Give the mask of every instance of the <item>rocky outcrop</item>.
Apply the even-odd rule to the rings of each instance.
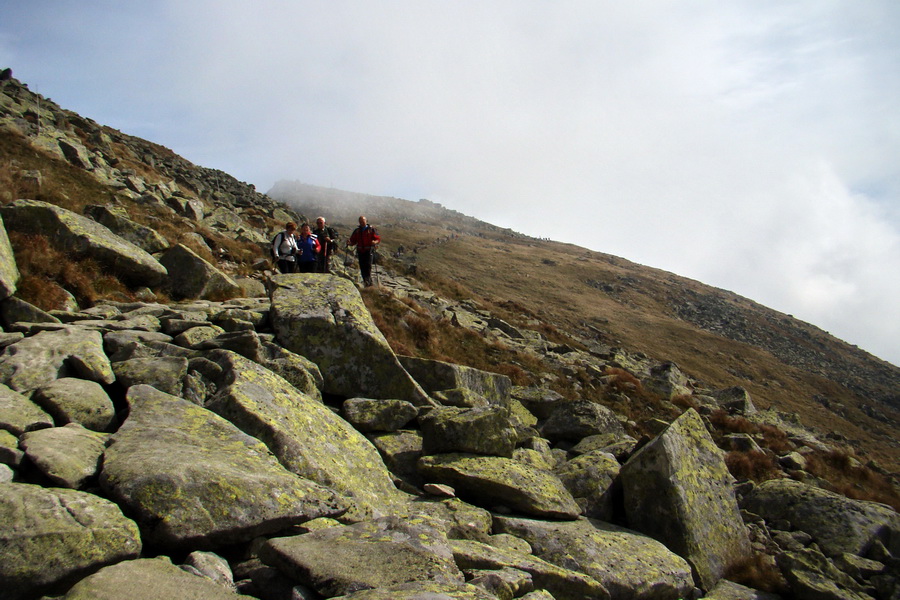
[[[703,588],[711,589],[731,566],[749,557],[750,549],[748,534],[741,518],[732,485],[733,479],[726,468],[722,452],[717,448],[697,413],[690,408],[654,440],[636,452],[623,466],[621,472],[625,506],[632,527],[659,540],[690,561]]]
[[[767,521],[787,521],[793,528],[808,533],[825,554],[834,557],[846,553],[866,557],[874,544],[881,543],[893,554],[900,554],[900,516],[888,506],[871,502],[856,501],[814,486],[787,479],[765,481],[755,488],[743,501],[743,506],[748,510],[763,517]]]
[[[61,249],[92,258],[125,280],[137,285],[159,286],[166,280],[167,270],[155,258],[140,248],[116,235],[107,228],[92,220],[49,203],[40,201],[20,199],[0,209],[7,229],[28,234],[40,234],[49,238]]]
[[[315,362],[326,379],[325,392],[347,396],[361,395],[372,398],[394,398],[408,401],[416,405],[433,404],[423,389],[404,369],[369,314],[356,287],[346,279],[330,276],[294,274],[276,276],[273,281],[272,303],[273,319],[277,340],[286,348]]]

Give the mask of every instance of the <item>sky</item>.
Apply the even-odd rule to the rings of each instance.
[[[0,0],[0,64],[33,90],[84,116],[168,147],[198,165],[221,169],[265,192],[281,179],[412,200],[425,198],[499,226],[608,253],[727,289],[813,324],[896,365],[900,365],[900,35],[900,3],[895,0],[646,0],[638,3],[607,0],[356,0],[145,0],[139,3],[112,1]]]

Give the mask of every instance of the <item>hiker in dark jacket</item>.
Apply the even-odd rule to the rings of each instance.
[[[278,271],[282,273],[292,273],[296,271],[296,256],[297,247],[295,235],[296,229],[296,224],[292,221],[285,224],[285,230],[277,234],[273,240],[272,252]]]
[[[348,240],[347,247],[356,246],[360,270],[363,281],[366,287],[372,286],[371,272],[372,268],[374,253],[381,239],[376,229],[367,224],[367,220],[365,216],[359,216],[359,226],[353,232]]]
[[[318,258],[321,248],[320,244],[316,236],[312,234],[308,223],[303,223],[300,229],[300,233],[297,239],[297,272],[302,273],[314,273],[316,268]]]
[[[327,226],[324,217],[319,216],[316,221],[316,226],[311,233],[317,237],[321,246],[321,250],[318,256],[316,268],[316,273],[330,273],[330,264],[332,256],[338,249],[338,241],[339,234],[333,227]]]

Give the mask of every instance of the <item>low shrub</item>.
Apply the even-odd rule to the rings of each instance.
[[[733,451],[726,453],[725,462],[730,473],[738,480],[744,480],[748,479],[758,483],[764,481],[781,477],[783,472],[776,461],[775,455],[764,451],[757,450],[745,451]]]

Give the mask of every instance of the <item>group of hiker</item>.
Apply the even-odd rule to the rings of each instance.
[[[272,243],[272,252],[278,271],[282,273],[331,273],[331,258],[339,249],[339,234],[335,228],[326,225],[325,217],[317,217],[314,230],[308,223],[300,224],[299,231],[295,222],[286,222],[284,230],[276,235]],[[366,287],[373,285],[371,275],[375,252],[381,239],[375,228],[369,225],[365,216],[359,216],[359,225],[352,233],[346,244],[347,249],[355,245],[361,276]]]

